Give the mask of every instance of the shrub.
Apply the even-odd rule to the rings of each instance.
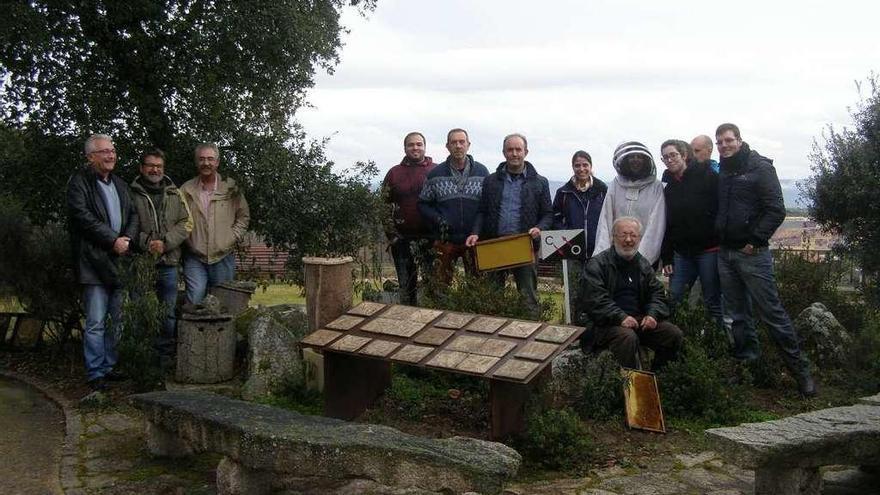
[[[575,412],[568,408],[540,411],[533,410],[527,419],[527,431],[513,443],[524,456],[528,462],[538,464],[546,468],[568,470],[584,464],[590,460],[594,453],[594,447],[592,439]]]
[[[682,354],[679,360],[668,364],[664,370],[658,374],[661,399],[665,413],[672,416],[690,419],[702,419],[710,423],[724,424],[734,421],[738,417],[741,400],[739,389],[728,383],[724,370],[729,368],[730,362],[726,359],[710,359],[705,349],[699,344],[699,340],[687,335],[685,339]]]
[[[451,418],[461,424],[481,427],[487,418],[488,390],[487,383],[479,378],[408,367],[396,367],[389,390],[385,394],[384,402],[386,407],[408,420],[420,420],[429,415],[440,415]],[[451,390],[457,391],[458,395],[454,397],[449,396]]]
[[[531,320],[535,318],[526,305],[523,297],[512,284],[500,287],[493,282],[489,277],[481,276],[474,277],[463,273],[455,273],[451,285],[438,286],[438,281],[430,277],[427,289],[422,300],[422,305],[426,307],[448,310],[497,316]],[[551,319],[555,309],[555,303],[549,298],[543,297],[538,300],[539,310],[538,320],[547,322]]]
[[[598,355],[585,355],[581,353],[573,353],[567,362],[561,365],[554,377],[554,386],[560,393],[564,401],[571,405],[581,418],[603,420],[619,417],[624,413],[624,400],[623,391],[624,381],[619,365],[610,351],[605,351]]]
[[[129,266],[122,270],[124,290],[122,312],[122,324],[117,344],[118,360],[118,368],[128,377],[132,379],[137,390],[148,390],[161,383],[162,377],[158,352],[155,346],[157,336],[161,331],[167,309],[159,300],[154,289],[156,280],[155,259],[148,255],[140,255],[133,258]]]
[[[67,231],[62,224],[51,222],[41,226],[33,224],[28,218],[21,204],[7,196],[0,196],[0,283],[4,292],[14,295],[25,310],[47,322],[54,337],[63,343],[70,335],[72,330],[80,327],[81,310],[79,300],[81,290],[76,280],[72,264]]]
[[[860,393],[876,393],[880,388],[880,324],[878,320],[880,316],[880,311],[872,310],[868,314],[863,325],[853,334],[853,341],[849,349],[849,357],[846,361],[843,370],[845,374],[847,384]]]

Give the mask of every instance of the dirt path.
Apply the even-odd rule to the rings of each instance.
[[[59,484],[58,469],[64,435],[64,418],[62,412],[38,391],[22,383],[0,377],[0,451],[0,459],[3,459],[3,475],[0,479],[0,493],[27,495],[62,494]]]

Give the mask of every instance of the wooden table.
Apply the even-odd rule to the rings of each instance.
[[[353,419],[363,413],[391,383],[391,362],[481,377],[489,380],[492,438],[501,439],[523,431],[525,426],[525,404],[532,388],[549,375],[551,361],[581,335],[583,328],[398,305],[364,302],[302,340],[301,345],[322,351],[324,356],[325,415],[338,418]]]

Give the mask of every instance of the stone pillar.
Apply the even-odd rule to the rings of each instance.
[[[175,458],[186,457],[192,454],[193,450],[190,444],[172,432],[158,425],[145,418],[145,434],[147,450],[153,455],[163,457],[168,457]]]
[[[305,285],[308,326],[310,332],[322,327],[327,323],[335,319],[351,307],[353,294],[352,281],[352,267],[354,259],[352,257],[334,258],[304,257],[303,261],[305,268]]]
[[[204,315],[184,313],[178,318],[177,364],[175,377],[176,381],[184,383],[217,383],[231,379],[234,375],[234,365],[236,338],[232,317],[227,314],[214,314]]]
[[[755,472],[755,495],[820,495],[822,490],[822,477],[819,468],[781,468],[759,467]]]
[[[272,493],[272,473],[264,471],[253,470],[241,465],[228,457],[223,457],[220,462],[216,470],[216,478],[217,490],[219,495],[257,495]]]

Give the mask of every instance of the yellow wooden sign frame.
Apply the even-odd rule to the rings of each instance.
[[[535,263],[535,258],[531,236],[527,233],[501,237],[476,243],[475,248],[476,262],[478,270],[483,271],[501,270]]]

